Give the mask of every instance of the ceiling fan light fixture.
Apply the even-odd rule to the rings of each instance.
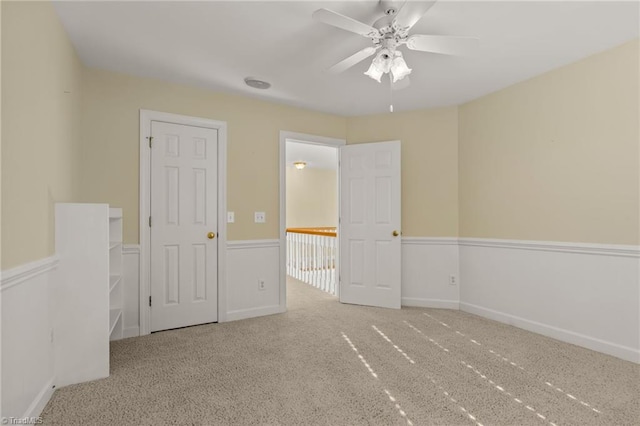
[[[306,162],[300,161],[298,161],[293,163],[295,168],[299,170],[301,170],[305,168],[306,166]]]
[[[396,52],[397,54],[393,60],[390,69],[391,73],[393,77],[393,81],[394,83],[401,80],[412,72],[412,69],[408,68],[408,67],[402,56],[400,52]]]
[[[387,49],[383,49],[376,57],[373,62],[383,73],[387,73],[390,71],[392,63],[391,58],[394,55]]]
[[[377,54],[372,63],[365,75],[367,75],[376,81],[381,82],[382,75],[390,72],[392,65],[391,54],[388,49],[384,49]]]
[[[380,83],[383,72],[381,69],[376,66],[375,62],[371,64],[369,68],[364,74],[370,77]]]

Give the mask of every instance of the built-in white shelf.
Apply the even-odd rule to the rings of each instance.
[[[111,336],[114,332],[118,323],[118,321],[120,318],[122,314],[122,310],[120,309],[110,309],[109,314],[109,335]]]
[[[123,298],[124,292],[122,246],[122,238],[123,222],[122,209],[118,208],[109,208],[109,275],[109,303],[110,317],[109,340],[115,340],[123,338]]]
[[[122,280],[122,276],[120,275],[111,275],[110,278],[110,285],[109,292],[110,294],[121,281]]]
[[[56,361],[55,366],[56,387],[60,387],[109,376],[109,334],[113,331],[114,336],[122,317],[110,315],[111,302],[119,300],[122,296],[122,286],[118,285],[110,292],[112,285],[110,276],[122,275],[121,267],[112,262],[118,251],[110,249],[110,241],[121,241],[121,237],[117,237],[109,219],[109,206],[105,204],[57,203],[55,207],[55,229],[56,251],[59,261],[57,272],[60,281],[53,291],[57,307],[53,325],[56,337],[53,346]],[[112,222],[115,225],[122,220]],[[122,304],[113,307],[121,308]]]

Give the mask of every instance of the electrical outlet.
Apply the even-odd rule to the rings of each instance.
[[[228,211],[228,215],[227,220],[228,223],[234,223],[235,219],[235,216],[233,211]]]
[[[457,285],[457,277],[453,274],[449,276],[449,285],[453,286]]]
[[[259,279],[258,282],[258,288],[261,292],[262,291],[266,289],[265,281],[261,279]]]
[[[266,216],[265,212],[255,212],[254,217],[255,224],[256,223],[265,223],[266,221]]]

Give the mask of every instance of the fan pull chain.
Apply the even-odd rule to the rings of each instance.
[[[390,92],[389,90],[390,102],[390,109],[389,107],[390,113],[393,113],[393,85],[392,78],[390,73],[388,73],[389,79],[389,84]]]

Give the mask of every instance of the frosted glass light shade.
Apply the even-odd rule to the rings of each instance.
[[[412,70],[409,68],[400,54],[393,59],[391,67],[391,71],[393,78],[393,82],[396,82],[402,79],[411,73]]]
[[[383,71],[376,66],[374,62],[364,74],[370,77],[378,82],[381,82],[381,76],[383,75]]]

